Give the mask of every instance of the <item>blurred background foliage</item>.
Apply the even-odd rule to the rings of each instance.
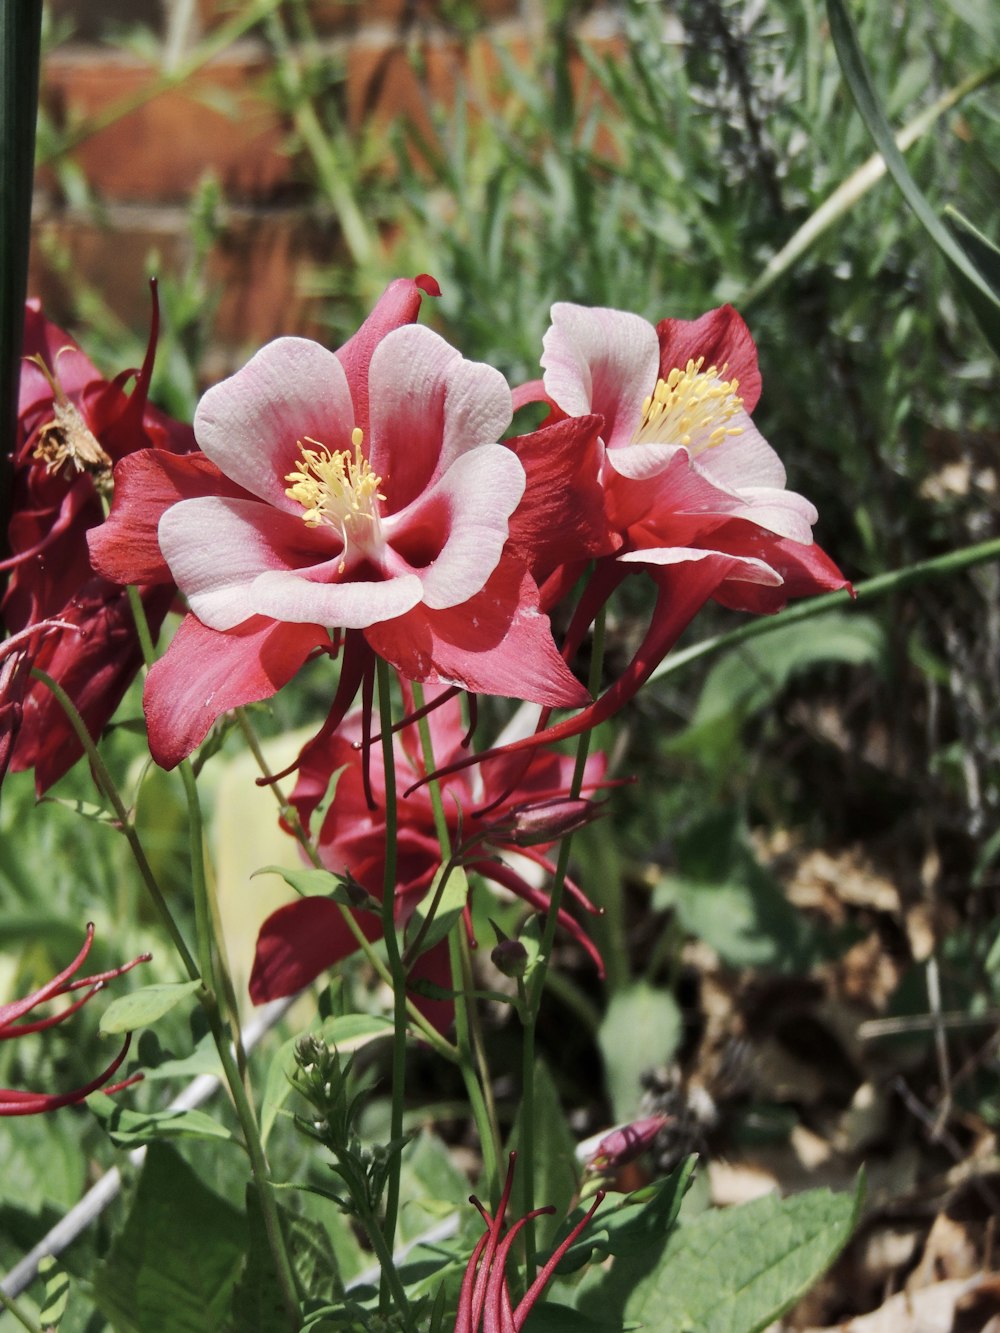
[[[436,13],[467,56],[448,103],[430,102],[425,127],[410,119],[349,129],[345,54],[316,35],[305,0],[275,0],[230,11],[270,54],[255,94],[280,112],[295,204],[330,228],[329,258],[300,275],[314,319],[332,347],[345,339],[392,275],[432,272],[443,289],[426,316],[468,356],[494,362],[515,382],[535,377],[550,304],[556,299],[631,309],[649,318],[690,317],[727,300],[746,316],[758,344],[765,390],[755,420],[786,463],[790,483],[819,507],[818,540],[854,581],[997,534],[1000,464],[996,362],[924,234],[887,178],[847,196],[835,221],[789,265],[762,278],[774,258],[873,151],[843,82],[819,0],[630,0],[608,7],[610,36],[595,41],[592,7],[561,0],[541,4],[527,43],[493,39],[476,4],[453,0]],[[578,1134],[639,1109],[674,1079],[725,1085],[726,1051],[707,1053],[703,961],[722,971],[739,1031],[755,1039],[775,977],[814,978],[872,940],[887,961],[889,979],[851,996],[855,1017],[927,1012],[926,963],[936,960],[943,1008],[970,1016],[992,1007],[1000,958],[988,954],[1000,928],[1000,587],[990,565],[782,631],[655,682],[601,741],[638,783],[614,793],[615,821],[588,828],[576,844],[577,877],[606,910],[593,929],[609,963],[605,987],[571,954],[555,970],[548,1056]],[[3,994],[40,981],[69,955],[86,919],[96,920],[101,965],[151,947],[155,933],[121,846],[96,812],[34,805],[29,782],[9,777],[0,809],[0,978]],[[908,123],[1000,53],[1000,10],[992,0],[866,0],[853,6],[863,46],[894,128]],[[795,1122],[841,1111],[865,1079],[886,1085],[903,1067],[932,1107],[955,1094],[965,1143],[998,1123],[996,1048],[958,1030],[949,1067],[975,1066],[954,1091],[926,1031],[899,1056],[836,1039],[851,1074],[813,1105],[793,1091],[768,1121],[763,1078],[729,1078],[743,1131],[756,1113],[781,1138]],[[214,178],[191,183],[189,249],[174,270],[149,257],[160,277],[165,326],[153,397],[187,418],[212,372],[213,287],[206,260],[227,219],[227,198]],[[954,203],[996,241],[1000,185],[1000,110],[992,83],[928,125],[906,158],[933,207]],[[106,371],[136,363],[146,333],[124,327],[101,292],[71,282],[71,330]],[[184,901],[183,809],[172,777],[154,777],[145,831],[169,892]],[[0,1048],[0,1084],[76,1081],[100,1059],[85,1019],[65,1050],[58,1039],[37,1048],[38,1067],[21,1069]],[[85,129],[47,113],[38,142],[62,201],[101,214],[71,151]],[[323,716],[330,681],[318,672],[301,693],[259,711],[260,730],[274,734]],[[613,610],[609,669],[629,660],[650,601],[635,579]],[[115,730],[108,749],[134,792],[145,780],[133,729]],[[64,806],[95,799],[81,767],[57,789]],[[708,607],[686,641],[731,628],[734,615]],[[132,24],[106,37],[155,58],[155,42]],[[425,66],[417,19],[402,43],[419,79]],[[0,1261],[14,1258],[25,1225],[0,1227]],[[81,1111],[82,1126],[75,1182],[99,1132]],[[0,1122],[0,1161],[9,1157],[23,1127]],[[242,836],[237,826],[213,825],[214,849]],[[50,50],[72,35],[59,17],[47,25]],[[753,1014],[733,998],[742,984],[758,986]],[[801,1018],[808,1007],[797,990],[785,1012]],[[516,1043],[497,1018],[496,1050]],[[163,947],[150,972],[173,976]],[[140,715],[134,690],[121,717]]]

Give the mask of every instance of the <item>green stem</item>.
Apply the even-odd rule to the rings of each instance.
[[[297,1283],[282,1226],[275,1193],[255,1111],[244,1080],[245,1061],[241,1050],[236,1047],[218,1006],[218,995],[223,986],[218,967],[221,944],[215,937],[204,856],[203,820],[194,772],[189,760],[179,766],[187,802],[188,812],[192,887],[198,936],[198,948],[204,986],[200,997],[210,1025],[243,1134],[258,1192],[263,1219],[290,1327],[297,1330],[301,1322]],[[235,1028],[238,1033],[239,1025],[236,1017]]]
[[[455,1012],[458,1063],[479,1137],[488,1191],[494,1205],[498,1199],[500,1188],[499,1163],[500,1158],[499,1131],[488,1080],[482,1083],[476,1073],[474,1052],[477,1048],[474,1038],[475,1005],[470,999],[469,967],[458,928],[449,934],[449,956],[453,989],[456,993]],[[428,785],[435,825],[443,862],[452,860],[451,840],[439,782],[433,779]],[[432,774],[436,767],[428,717],[422,716],[417,723],[425,771]],[[425,700],[422,685],[413,683],[414,702],[418,711],[424,707]]]
[[[186,943],[157,882],[129,813],[96,745],[73,702],[59,684],[40,669],[36,668],[31,673],[51,691],[64,711],[87,756],[97,788],[112,806],[123,834],[128,842],[140,874],[156,910],[176,949],[188,976],[193,980],[200,980],[202,975],[194,958]]]
[[[389,965],[394,1003],[393,1012],[394,1028],[393,1039],[390,1138],[393,1148],[387,1183],[383,1232],[389,1268],[383,1263],[380,1302],[383,1312],[388,1309],[394,1291],[390,1270],[395,1273],[392,1259],[399,1205],[401,1158],[397,1143],[402,1138],[405,1091],[407,1030],[406,977],[397,938],[394,911],[396,903],[398,835],[396,785],[389,665],[379,656],[376,665],[384,774],[385,810],[385,856],[382,903],[382,929]]]
[[[916,584],[960,572],[968,568],[1000,558],[1000,539],[992,539],[875,576],[854,586],[855,597],[846,589],[799,602],[773,615],[752,620],[727,633],[712,637],[667,657],[650,675],[651,682],[670,674],[702,658],[746,642],[754,638],[851,604],[865,605]]]
[[[130,584],[126,590],[145,665],[147,669],[153,665],[156,659],[156,652],[138,587]]]
[[[383,1227],[379,1225],[378,1219],[365,1210],[360,1212],[360,1220],[373,1249],[376,1259],[379,1264],[385,1288],[405,1322],[408,1331],[412,1326],[410,1306],[393,1258],[391,1245],[386,1238]],[[354,1202],[358,1204],[358,1196],[354,1195]]]
[[[237,720],[264,778],[274,794],[282,817],[292,831],[313,867],[322,870],[326,869],[313,842],[302,825],[295,807],[290,803],[273,775],[245,709],[236,708]],[[369,964],[387,987],[392,988],[391,973],[361,929],[349,908],[338,903],[343,919]],[[430,1046],[451,1063],[457,1063],[458,1051],[434,1029],[412,1001],[406,1000],[410,1022]]]
[[[31,1319],[12,1298],[7,1295],[0,1285],[0,1303],[22,1326],[29,1333],[43,1333],[41,1326]]]
[[[531,974],[527,988],[528,1004],[522,1044],[522,1107],[519,1144],[521,1162],[520,1185],[523,1213],[530,1213],[534,1208],[534,1118],[535,1112],[534,1085],[537,1020],[554,942],[562,896],[569,864],[572,839],[571,832],[561,840],[537,962]],[[605,613],[603,607],[594,622],[592,651],[588,686],[594,698],[599,693],[604,654]],[[591,731],[584,731],[577,739],[576,759],[569,794],[571,799],[578,798],[582,789],[591,736]],[[534,1219],[530,1219],[524,1229],[526,1284],[530,1286],[536,1274],[536,1245]]]

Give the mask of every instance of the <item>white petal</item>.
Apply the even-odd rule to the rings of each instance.
[[[335,354],[308,339],[288,337],[275,340],[259,350],[241,370],[207,391],[195,411],[194,428],[199,445],[227,476],[263,500],[289,513],[300,513],[300,506],[285,495],[287,474],[295,468],[300,456],[299,442],[310,438],[334,452],[351,448],[354,411],[345,373]]]
[[[659,366],[659,344],[654,326],[637,315],[608,308],[594,308],[556,302],[551,311],[552,323],[543,340],[544,387],[548,395],[570,417],[600,412],[605,418],[604,443],[610,448],[627,444],[641,420],[643,401],[655,388]]]

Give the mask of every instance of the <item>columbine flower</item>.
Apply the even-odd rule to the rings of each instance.
[[[630,664],[603,696],[577,716],[507,747],[511,751],[575,735],[607,719],[634,695],[709,598],[740,611],[775,612],[791,599],[850,586],[811,537],[817,511],[807,499],[785,489],[785,467],[750,419],[762,389],[754,343],[741,317],[728,305],[692,321],[665,320],[656,326],[629,312],[556,303],[544,341],[543,378],[516,391],[514,402],[547,401],[553,423],[599,414],[603,421],[594,462],[605,499],[605,549],[570,625],[563,651],[569,661],[598,612],[629,572],[644,568],[657,584],[657,599],[648,630]],[[553,577],[553,590],[567,591],[584,567],[570,563]]]
[[[124,974],[141,962],[149,961],[151,955],[144,954],[121,966],[99,974],[73,979],[90,951],[94,935],[94,925],[88,924],[84,945],[72,963],[43,986],[24,998],[0,1006],[0,1041],[13,1039],[59,1025],[81,1008],[112,979]],[[82,1101],[99,1087],[111,1094],[142,1079],[141,1073],[107,1087],[128,1054],[131,1038],[129,1034],[116,1058],[93,1079],[86,1084],[67,1093],[44,1093],[0,1088],[0,1116],[37,1114]],[[37,1007],[59,996],[83,989],[84,994],[58,1013],[41,1018],[27,1018]]]
[[[146,709],[153,757],[169,768],[192,750],[223,710],[272,695],[315,649],[345,648],[334,722],[343,716],[375,652],[408,679],[444,683],[556,705],[579,706],[587,697],[555,649],[531,569],[542,560],[543,539],[536,524],[517,516],[530,482],[534,493],[557,482],[552,470],[572,463],[572,440],[593,431],[587,418],[548,465],[526,445],[526,463],[500,439],[512,417],[511,391],[498,371],[466,360],[430,329],[414,325],[422,291],[438,292],[432,278],[392,283],[361,330],[337,354],[302,338],[283,338],[264,346],[239,373],[208,391],[196,411],[195,432],[204,453],[178,465],[141,454],[116,473],[116,502],[109,521],[91,546],[101,570],[128,582],[168,567],[192,610],[146,684]]]
[[[13,636],[47,622],[58,622],[62,630],[39,636],[33,663],[57,680],[72,698],[93,736],[97,736],[118,705],[142,658],[125,589],[94,573],[88,553],[87,533],[103,521],[102,496],[110,489],[112,464],[137,448],[179,452],[193,445],[192,432],[147,404],[158,327],[155,295],[153,321],[145,359],[140,372],[127,371],[107,382],[68,335],[44,317],[37,301],[27,302],[13,484],[13,514],[7,535],[11,557],[0,565],[11,573],[0,611],[6,631]],[[33,768],[40,794],[68,770],[83,751],[61,708],[44,685],[22,679],[17,736],[12,738],[11,766],[15,771]],[[169,607],[174,591],[166,586],[139,589],[155,634]],[[123,390],[133,374],[136,382],[130,395]]]
[[[519,1333],[563,1256],[589,1223],[605,1195],[599,1192],[589,1210],[554,1251],[516,1307],[512,1303],[506,1276],[506,1265],[510,1250],[519,1232],[531,1218],[555,1212],[551,1206],[534,1210],[516,1221],[504,1232],[505,1216],[512,1189],[516,1154],[511,1152],[502,1198],[494,1218],[474,1195],[470,1200],[483,1217],[487,1229],[471,1254],[462,1284],[454,1333]]]
[[[563,800],[570,783],[574,761],[550,751],[541,751],[515,788],[509,791],[512,766],[504,757],[443,781],[442,792],[454,852],[467,868],[541,911],[548,909],[548,895],[497,854],[509,850],[536,863],[548,876],[555,870],[542,845],[525,846],[511,835],[521,807]],[[369,791],[365,787],[365,760],[356,742],[362,737],[362,715],[353,712],[334,736],[311,742],[300,757],[299,780],[291,798],[306,829],[334,773],[341,769],[334,798],[316,838],[324,866],[359,883],[373,899],[381,900],[386,840],[384,772],[381,746],[370,747]],[[261,927],[250,985],[251,997],[257,1004],[296,992],[357,947],[334,901],[306,896],[276,910]],[[431,803],[426,788],[397,803],[398,849],[395,919],[404,927],[430,886],[442,860]],[[461,708],[454,696],[439,705],[428,717],[436,762],[444,766],[464,752]],[[398,789],[425,775],[415,727],[406,727],[393,738]],[[416,975],[444,981],[448,978],[446,946],[418,958]],[[603,971],[599,953],[574,916],[560,909],[559,923]],[[606,762],[602,753],[589,758],[584,780],[588,787],[601,784]],[[582,910],[595,911],[576,883],[566,881],[567,898]],[[381,934],[381,921],[372,913],[359,918],[371,939]],[[451,1018],[450,1006],[438,1005],[433,1018],[443,1026]],[[490,808],[490,816],[480,819],[473,812],[482,805]]]

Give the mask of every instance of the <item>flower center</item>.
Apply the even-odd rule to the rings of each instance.
[[[374,473],[361,451],[363,433],[357,426],[352,432],[353,456],[350,450],[331,452],[328,447],[309,437],[297,442],[302,454],[299,468],[286,475],[285,480],[291,483],[284,493],[303,506],[303,521],[310,527],[326,525],[334,528],[342,537],[345,558],[350,540],[363,546],[377,530],[379,517],[376,501],[387,498],[378,490],[382,479]],[[339,568],[344,571],[346,561],[342,558]]]
[[[46,473],[51,475],[60,472],[70,481],[83,472],[90,473],[99,491],[110,491],[113,462],[87,424],[78,408],[68,400],[60,384],[39,355],[26,356],[40,369],[53,391],[52,418],[38,430],[32,458],[45,464]]]
[[[689,361],[684,369],[674,367],[665,379],[658,379],[654,392],[644,400],[641,422],[632,439],[633,444],[660,443],[680,443],[694,456],[720,445],[727,437],[741,434],[742,427],[727,424],[742,411],[743,400],[738,394],[738,379],[722,379],[728,367],[724,365],[721,370],[713,365],[703,370],[704,356]]]

